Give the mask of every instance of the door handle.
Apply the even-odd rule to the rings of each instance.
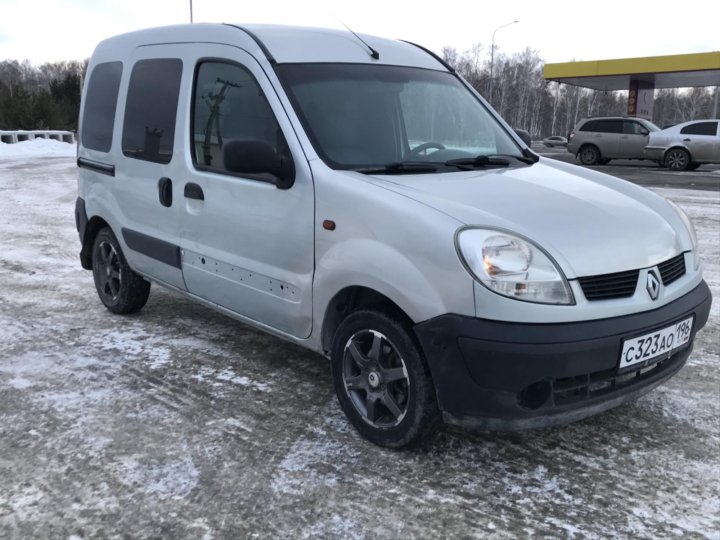
[[[166,207],[170,207],[172,204],[172,182],[170,178],[164,177],[159,179],[158,184],[158,192],[159,200],[162,206]]]
[[[204,201],[204,193],[201,187],[197,184],[192,182],[186,184],[184,188],[184,195],[186,198]]]
[[[691,139],[690,138],[687,138],[683,139],[683,142],[691,142]]]

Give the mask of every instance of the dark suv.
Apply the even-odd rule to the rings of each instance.
[[[644,159],[644,149],[648,142],[648,134],[660,129],[650,121],[640,118],[610,117],[595,118],[591,117],[580,121],[570,134],[567,149],[572,153],[585,165],[605,164],[612,159]]]

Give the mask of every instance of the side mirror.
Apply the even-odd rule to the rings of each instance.
[[[225,168],[229,172],[254,175],[263,174],[268,174],[274,177],[271,182],[280,189],[288,189],[294,184],[295,176],[295,168],[291,157],[278,154],[274,148],[265,141],[257,140],[245,140],[239,139],[227,141],[223,146],[223,157]]]
[[[640,130],[640,134],[643,136],[645,136],[649,135],[649,131],[643,128],[643,129]]]
[[[528,147],[531,147],[532,143],[531,137],[530,133],[526,130],[517,128],[513,128],[516,133],[523,141]]]

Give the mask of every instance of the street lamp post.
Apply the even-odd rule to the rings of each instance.
[[[494,63],[495,35],[497,31],[503,28],[519,22],[519,20],[516,20],[505,24],[495,29],[492,36],[491,53],[490,88],[488,100],[492,107],[493,88],[494,80]]]
[[[190,23],[193,23],[193,0],[190,0]]]

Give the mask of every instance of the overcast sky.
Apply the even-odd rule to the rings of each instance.
[[[342,28],[341,20],[356,32],[414,41],[440,53],[444,46],[452,46],[461,52],[479,43],[488,56],[494,29],[515,20],[520,21],[497,31],[495,41],[499,53],[512,54],[531,46],[548,62],[555,62],[720,51],[720,0],[688,0],[684,2],[660,0],[618,1],[501,0],[497,1],[427,0],[254,0],[193,0],[195,22],[273,23]],[[189,22],[190,0],[0,0],[0,59],[28,59],[35,64],[51,61],[84,59],[89,57],[98,41],[115,34],[147,27]]]

